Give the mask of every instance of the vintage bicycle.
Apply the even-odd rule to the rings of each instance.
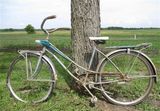
[[[53,45],[49,40],[50,33],[54,32],[59,29],[54,29],[50,30],[44,29],[44,25],[47,20],[56,18],[56,16],[49,16],[44,19],[41,25],[41,29],[47,34],[46,40],[36,40],[35,42],[41,45],[44,48],[40,51],[28,50],[18,50],[19,56],[14,59],[9,68],[7,76],[7,85],[12,95],[18,100],[22,102],[37,103],[42,102],[48,99],[52,93],[52,92],[55,87],[57,76],[56,70],[54,64],[48,55],[51,55],[69,74],[72,77],[82,85],[92,98],[91,97],[91,102],[94,103],[97,101],[97,95],[91,91],[91,89],[100,94],[102,94],[106,101],[108,101],[114,104],[123,105],[134,105],[139,103],[147,97],[151,90],[153,86],[154,82],[156,82],[156,69],[154,65],[148,56],[141,51],[151,46],[151,44],[144,43],[139,45],[133,46],[110,47],[115,49],[110,52],[106,54],[99,49],[94,45],[93,50],[91,57],[88,69],[81,66],[75,62]],[[94,61],[94,57],[96,53],[102,56],[97,67],[96,71],[91,70],[91,67]],[[104,42],[110,38],[107,37],[89,37],[90,41],[95,42],[99,44],[106,43]],[[71,63],[66,67],[59,58],[59,56],[63,57]],[[74,65],[76,69],[75,71],[76,75],[68,69]],[[84,70],[85,74],[79,74],[78,69]]]

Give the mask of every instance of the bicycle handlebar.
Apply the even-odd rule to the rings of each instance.
[[[48,36],[50,32],[51,33],[55,31],[55,29],[53,30],[48,31],[42,27],[44,27],[44,24],[47,20],[56,18],[56,16],[54,15],[50,16],[49,16],[45,18],[42,22],[41,26],[42,32],[43,30],[45,34],[46,33]]]
[[[48,29],[48,30],[43,28],[45,23],[47,20],[56,18],[56,15],[51,15],[53,16],[49,16],[44,19],[41,24],[41,28],[44,33],[47,34],[47,35],[46,39],[49,39],[49,34],[54,32],[58,30],[64,29],[66,28],[58,28]]]

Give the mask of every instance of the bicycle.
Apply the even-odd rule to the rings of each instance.
[[[7,75],[7,85],[12,95],[18,100],[22,102],[37,103],[45,101],[49,98],[52,92],[55,87],[57,76],[55,67],[53,63],[46,53],[51,55],[69,74],[72,77],[82,85],[92,98],[91,97],[91,102],[94,103],[97,101],[97,96],[91,92],[91,88],[92,89],[101,93],[105,99],[114,104],[121,105],[134,105],[139,103],[147,97],[150,92],[157,77],[156,74],[156,69],[154,65],[148,56],[140,51],[147,48],[151,46],[148,44],[143,44],[135,46],[115,47],[110,47],[116,49],[106,54],[105,54],[99,49],[94,45],[93,50],[90,60],[88,69],[83,67],[79,65],[62,52],[52,44],[49,41],[50,33],[54,32],[59,29],[54,29],[48,30],[43,28],[45,23],[47,20],[56,18],[56,16],[49,16],[44,19],[41,25],[41,29],[47,34],[46,40],[36,40],[35,42],[41,45],[44,48],[40,51],[26,50],[20,50],[18,51],[20,55],[14,59],[9,68]],[[100,61],[97,67],[96,72],[90,69],[93,63],[94,59],[95,53],[97,53],[103,57]],[[104,44],[108,37],[89,37],[90,41],[95,42],[99,44]],[[75,71],[77,75],[74,74],[68,69],[73,65],[80,69],[84,70],[87,73],[79,75],[78,70]],[[57,56],[57,54],[69,61],[71,65],[65,66],[61,60]]]

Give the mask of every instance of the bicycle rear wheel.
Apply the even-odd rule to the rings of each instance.
[[[152,88],[154,79],[154,74],[152,65],[148,60],[148,59],[138,52],[133,50],[130,50],[129,52],[126,50],[121,50],[109,55],[108,59],[103,59],[99,66],[98,71],[101,72],[101,73],[98,79],[101,84],[100,86],[103,96],[112,103],[114,104],[123,105],[133,105],[137,104],[143,100],[150,92]],[[123,74],[123,76],[120,75]]]
[[[26,103],[27,102],[35,103],[42,102],[48,99],[48,98],[52,92],[53,87],[54,89],[55,82],[55,78],[53,69],[52,69],[50,64],[42,57],[41,61],[37,70],[36,69],[37,64],[40,56],[36,54],[32,53],[25,53],[23,56],[21,55],[16,58],[11,64],[8,72],[7,79],[7,85],[12,95],[17,99],[21,101]]]

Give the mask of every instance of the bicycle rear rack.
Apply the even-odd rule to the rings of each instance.
[[[116,46],[106,47],[104,48],[111,49],[130,49],[143,50],[148,48],[152,46],[152,43],[143,43],[139,44],[131,46]]]

